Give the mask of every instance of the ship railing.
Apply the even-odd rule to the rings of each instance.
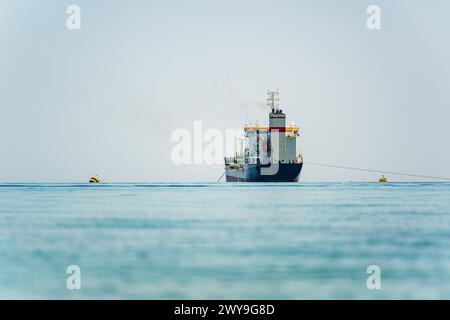
[[[226,166],[228,164],[236,163],[237,162],[237,158],[235,157],[226,157],[224,158]]]

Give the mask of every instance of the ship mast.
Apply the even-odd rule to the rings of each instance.
[[[275,91],[268,91],[267,94],[267,106],[271,108],[272,112],[275,113],[275,111],[278,111],[279,101],[279,93],[278,89]]]

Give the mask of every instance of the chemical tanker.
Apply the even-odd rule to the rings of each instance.
[[[303,164],[303,158],[302,153],[297,150],[297,137],[299,137],[299,127],[293,124],[286,126],[286,116],[278,106],[279,96],[278,91],[268,91],[267,104],[271,110],[269,117],[269,126],[249,125],[248,123],[244,128],[244,138],[240,151],[236,153],[234,157],[225,157],[225,173],[227,182],[298,182]]]

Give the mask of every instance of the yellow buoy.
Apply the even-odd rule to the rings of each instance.
[[[101,179],[96,175],[94,176],[92,176],[89,181],[89,183],[100,183],[101,181]]]
[[[387,178],[383,175],[383,176],[378,179],[378,182],[388,182]]]

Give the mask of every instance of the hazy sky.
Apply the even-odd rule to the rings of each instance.
[[[265,121],[268,112],[260,105],[268,88],[279,88],[281,105],[289,121],[294,121],[302,127],[301,143],[306,161],[443,176],[450,176],[450,53],[448,17],[450,6],[449,1],[366,1],[362,0],[258,1],[100,1],[0,0],[0,182],[68,182],[85,181],[95,173],[109,181],[216,181],[223,172],[222,166],[174,166],[171,161],[171,134],[177,127],[192,130],[194,120],[202,120],[204,128],[240,128],[246,121]],[[374,180],[378,175],[305,165],[301,181]],[[371,4],[380,5],[382,12],[382,30],[371,31],[366,28],[366,7]],[[71,3],[81,6],[81,30],[68,30],[66,9]]]

